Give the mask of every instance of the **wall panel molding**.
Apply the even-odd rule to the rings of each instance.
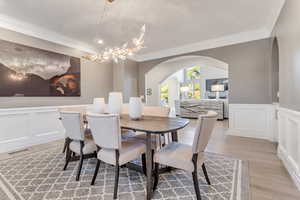
[[[298,189],[300,190],[300,112],[284,108],[278,108],[279,137],[278,154],[279,157],[282,161],[287,170],[291,176]]]
[[[276,134],[277,127],[276,123],[276,106],[271,104],[229,104],[229,128],[227,132],[228,135],[232,135],[236,136],[247,137],[270,140],[270,141],[275,142],[277,141]]]
[[[46,143],[64,138],[64,129],[59,119],[59,108],[79,107],[87,105],[75,105],[73,106],[41,107],[19,108],[4,109],[0,109],[0,153],[17,151],[34,145]]]

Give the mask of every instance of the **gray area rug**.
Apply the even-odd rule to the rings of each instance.
[[[71,162],[66,171],[62,171],[64,164],[64,156],[61,152],[61,145],[56,148],[48,148],[47,150],[36,152],[29,152],[23,155],[0,161],[0,199],[3,200],[58,200],[101,200],[112,199],[113,188],[114,184],[114,167],[103,163],[101,165],[95,186],[90,185],[96,162],[95,158],[84,161],[80,182],[75,182],[76,171],[78,162]],[[250,200],[248,166],[247,162],[219,154],[207,153],[206,160],[206,166],[212,185],[210,186],[206,184],[202,170],[199,170],[199,181],[202,199],[207,200]],[[173,170],[172,172],[161,175],[158,188],[152,199],[161,199],[165,200],[178,199],[183,200],[196,199],[195,196],[191,174],[185,172],[181,170]],[[120,171],[119,192],[119,199],[145,199],[145,175],[123,167]]]

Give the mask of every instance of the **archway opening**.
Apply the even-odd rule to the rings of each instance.
[[[160,86],[164,81],[173,76],[181,70],[183,70],[197,66],[204,68],[204,66],[211,67],[215,69],[220,69],[228,71],[228,64],[222,61],[218,60],[214,58],[202,56],[182,56],[176,58],[170,59],[157,65],[153,68],[145,75],[146,101],[147,105],[160,105],[161,100],[160,97]]]
[[[217,68],[212,66],[200,65],[196,65],[191,67],[186,67],[174,73],[165,79],[160,82],[159,86],[159,90],[160,104],[158,105],[174,108],[176,100],[189,100],[212,99],[221,99],[228,100],[228,91],[229,87],[228,83],[228,70]],[[223,85],[224,89],[218,93],[212,90],[212,86],[216,85]]]
[[[271,60],[272,64],[271,68],[272,72],[272,101],[275,102],[279,102],[279,51],[278,42],[277,38],[274,38],[272,45],[272,51]]]
[[[168,60],[157,65],[153,68],[145,75],[146,97],[146,101],[147,105],[160,106],[168,106],[173,110],[175,110],[176,104],[175,102],[186,100],[204,100],[215,99],[224,100],[225,107],[224,112],[228,116],[228,99],[230,95],[228,91],[229,85],[228,64],[219,60],[210,57],[198,56],[183,56]],[[218,91],[213,89],[219,87]]]

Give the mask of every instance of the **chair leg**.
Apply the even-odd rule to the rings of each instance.
[[[201,200],[201,196],[200,191],[198,179],[198,169],[197,164],[198,158],[198,154],[194,154],[192,160],[194,167],[194,171],[192,173],[194,185],[195,192],[196,194],[197,200]]]
[[[154,158],[155,150],[152,150],[152,156],[151,154],[152,160],[152,169],[154,169]]]
[[[119,163],[119,159],[120,153],[119,155],[119,150],[116,150],[115,153],[116,162],[115,169],[115,177],[114,194],[113,199],[117,199],[118,194],[118,190],[119,176],[119,169],[120,171]]]
[[[142,169],[145,176],[147,176],[146,163],[146,159],[145,154],[142,154],[141,158],[142,156]]]
[[[65,153],[70,142],[69,140],[71,140],[69,138],[65,138],[64,146],[63,151],[63,153]]]
[[[117,199],[118,192],[118,188],[119,176],[119,165],[116,165],[115,168],[115,181],[114,190],[114,194],[113,198],[116,199]]]
[[[96,180],[100,165],[101,161],[98,159],[97,158],[97,162],[94,174],[91,184],[92,185],[96,184],[95,183],[95,179]]]
[[[193,179],[195,192],[196,194],[197,200],[201,200],[201,196],[200,192],[198,179],[197,170],[196,170],[192,173]]]
[[[63,170],[66,170],[71,157],[72,152],[71,152],[69,148],[67,146],[66,153],[66,159],[65,164]]]
[[[208,185],[212,185],[211,184],[207,171],[204,163],[203,162],[202,168],[206,181]]]
[[[155,191],[157,187],[159,179],[159,164],[157,163],[155,163],[154,176],[154,180],[153,191]]]
[[[76,177],[76,181],[79,181],[82,167],[83,163],[83,154],[80,155],[80,160],[78,168],[77,176]]]

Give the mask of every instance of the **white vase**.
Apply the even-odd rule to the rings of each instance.
[[[122,93],[118,92],[111,92],[109,95],[108,109],[109,113],[114,114],[121,114],[123,102],[123,98]]]
[[[131,97],[129,103],[129,115],[131,119],[137,120],[141,118],[142,116],[143,111],[143,107],[142,102],[140,97]]]
[[[103,114],[105,111],[105,102],[104,98],[94,98],[92,108],[92,112],[94,113]]]

